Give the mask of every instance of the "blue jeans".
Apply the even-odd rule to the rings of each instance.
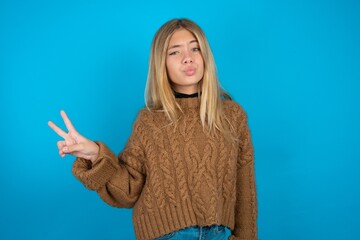
[[[175,231],[154,239],[155,240],[226,240],[226,231],[224,226],[217,225],[214,225],[210,226],[204,226],[206,227],[197,226],[189,227]]]

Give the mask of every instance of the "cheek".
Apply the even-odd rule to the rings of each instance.
[[[196,60],[197,64],[202,65],[203,67],[204,63],[203,58],[201,54],[200,53],[196,55]]]
[[[202,73],[203,73],[204,69],[204,62],[202,56],[199,56],[199,59],[197,59],[198,66]]]
[[[166,64],[166,68],[167,72],[170,77],[171,77],[172,75],[173,77],[176,72],[176,66],[173,61],[168,61],[167,59]]]

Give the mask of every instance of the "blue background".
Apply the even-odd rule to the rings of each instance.
[[[247,111],[256,154],[256,171],[259,207],[259,240],[360,239],[360,193],[359,188],[360,124],[360,3],[354,0],[322,1],[307,0],[187,1],[180,2],[164,1],[40,1],[1,0],[0,5],[0,60],[1,158],[0,239],[134,239],[130,209],[116,209],[104,204],[95,193],[85,189],[71,174],[72,155],[63,159],[58,156],[56,142],[61,139],[47,126],[47,121],[52,120],[64,128],[59,111],[64,108],[80,133],[91,139],[105,141],[115,153],[122,149],[131,131],[131,127],[138,111],[145,104],[143,99],[150,45],[154,33],[166,21],[175,17],[187,17],[198,23],[204,30],[212,47],[222,84]]]

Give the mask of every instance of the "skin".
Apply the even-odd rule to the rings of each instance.
[[[167,50],[166,62],[166,66],[167,72],[173,88],[177,92],[187,94],[197,93],[198,89],[198,83],[202,80],[204,72],[204,63],[202,55],[200,51],[199,45],[194,35],[189,31],[185,29],[180,29],[175,31],[171,37],[169,42],[169,46]]]
[[[166,67],[173,89],[177,92],[187,94],[197,93],[198,88],[198,83],[202,80],[204,72],[204,62],[200,50],[199,45],[194,35],[186,29],[176,30],[170,39],[166,59]],[[51,121],[48,122],[49,127],[55,131],[63,140],[57,142],[60,157],[64,157],[68,154],[90,160],[93,164],[98,160],[99,152],[99,147],[95,142],[90,140],[78,133],[63,109],[60,113],[67,129],[67,132],[58,127],[56,124]]]
[[[58,135],[64,139],[64,140],[56,142],[59,150],[59,155],[63,158],[66,154],[70,154],[74,156],[83,158],[89,160],[94,164],[98,158],[99,152],[99,146],[94,142],[86,138],[77,132],[67,115],[63,110],[60,113],[68,131],[66,132],[60,128],[55,124],[51,121],[48,122],[49,127],[53,129]]]

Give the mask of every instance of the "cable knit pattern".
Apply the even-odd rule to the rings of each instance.
[[[184,201],[188,196],[189,188],[186,179],[187,174],[186,174],[184,161],[183,160],[184,158],[182,154],[181,156],[182,148],[181,150],[182,145],[180,145],[178,138],[178,136],[174,134],[174,131],[168,127],[167,131],[168,139],[170,143],[172,159],[175,169],[175,174],[177,185],[176,189],[178,189],[181,200]]]
[[[219,186],[217,182],[217,178],[215,170],[216,163],[215,159],[219,158],[218,157],[217,154],[215,150],[216,149],[214,141],[210,141],[208,145],[205,147],[203,159],[204,167],[206,170],[204,177],[206,181],[207,185],[209,197],[209,203],[205,205],[209,207],[208,208],[207,212],[208,214],[207,218],[211,221],[215,221],[218,217],[217,210],[216,212],[217,204],[218,200],[217,199],[219,195],[217,193],[217,186]],[[206,163],[210,160],[210,164]]]
[[[233,127],[239,139],[233,143],[226,142],[225,138],[219,134],[210,136],[202,127],[199,115],[200,103],[199,98],[180,98],[176,100],[183,109],[183,113],[176,125],[170,123],[163,111],[157,111],[141,110],[134,124],[132,133],[123,151],[117,157],[103,142],[97,142],[100,148],[99,158],[95,165],[85,159],[77,158],[73,166],[73,174],[88,188],[97,192],[104,201],[112,206],[119,207],[133,208],[133,220],[136,238],[142,240],[149,240],[189,226],[208,226],[214,224],[228,226],[231,230],[230,240],[257,240],[257,206],[254,165],[254,154],[246,114],[240,105],[233,101],[223,99],[224,113]]]

